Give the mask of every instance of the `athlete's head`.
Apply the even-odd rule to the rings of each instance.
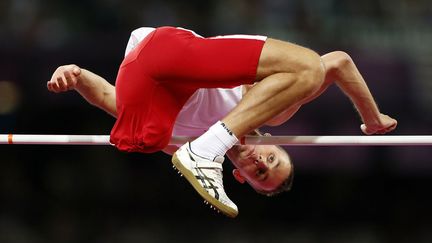
[[[292,184],[294,173],[294,168],[290,158],[286,151],[279,146],[273,145],[237,145],[227,152],[227,156],[232,162],[236,168],[233,172],[234,177],[241,183],[247,182],[258,192],[265,195],[271,196],[290,189]]]

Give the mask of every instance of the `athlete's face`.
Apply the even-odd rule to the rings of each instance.
[[[272,191],[282,184],[292,171],[290,160],[287,154],[278,147],[274,145],[238,145],[229,150],[227,154],[230,159],[237,168],[233,172],[235,178],[241,182],[247,181],[251,186],[260,191]]]

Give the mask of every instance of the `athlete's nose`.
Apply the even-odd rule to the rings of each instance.
[[[256,166],[260,169],[266,171],[268,170],[268,166],[266,162],[263,160],[262,156],[258,156],[260,157],[256,160],[255,161]]]

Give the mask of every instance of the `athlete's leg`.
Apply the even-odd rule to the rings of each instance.
[[[242,137],[278,115],[282,112],[288,110],[295,110],[299,103],[316,93],[323,84],[324,76],[324,68],[321,59],[318,54],[306,48],[302,47],[286,42],[268,39],[261,51],[256,74],[256,80],[259,81],[243,98],[241,102],[222,120],[222,127],[219,123],[211,127],[203,136],[192,142],[192,149],[202,156],[208,158],[212,158],[218,155],[223,155],[237,142],[237,138]],[[211,140],[214,146],[207,146]],[[224,130],[228,128],[228,133]]]
[[[215,50],[224,50],[222,57],[231,56],[240,63],[247,62],[247,68],[231,71],[221,76],[222,67],[218,66],[220,72],[213,66],[203,65],[198,74],[194,74],[198,83],[204,79],[215,82],[209,82],[216,84],[219,80],[230,84],[249,79],[250,67],[254,67],[256,80],[260,82],[251,89],[241,102],[228,116],[223,119],[223,123],[217,123],[195,141],[183,145],[173,156],[173,163],[204,198],[221,211],[230,216],[236,216],[238,212],[235,204],[228,198],[223,189],[222,176],[218,162],[222,162],[221,158],[235,143],[238,138],[258,127],[275,115],[295,104],[316,91],[323,81],[323,69],[320,58],[317,54],[307,49],[291,44],[274,40],[268,40],[261,51],[262,43],[255,42],[256,46],[250,49],[256,51],[258,46],[261,53],[257,69],[257,58],[252,57],[242,60],[232,53],[241,53],[235,49],[215,48],[209,52],[217,58]],[[221,41],[204,43],[200,40],[194,47],[201,45],[205,51],[209,45],[225,43]],[[220,147],[217,152],[211,148],[216,146]],[[230,40],[228,47],[235,47]],[[180,76],[190,77],[189,72]],[[245,52],[245,56],[252,53]],[[240,44],[237,49],[242,49]],[[208,55],[200,54],[208,58]],[[177,71],[177,75],[183,72]],[[193,59],[196,63],[197,57]],[[187,61],[183,65],[188,65]],[[210,182],[205,181],[210,178]]]
[[[281,125],[291,118],[300,108],[303,105],[313,100],[318,97],[336,80],[338,67],[342,65],[346,62],[346,56],[334,53],[330,53],[322,56],[321,57],[325,67],[325,79],[320,88],[314,93],[301,101],[290,107],[286,109],[281,113],[277,116],[266,122],[266,125],[275,126]]]
[[[314,52],[306,48],[293,44],[272,39],[268,39],[263,48],[260,58],[256,78],[259,83],[254,86],[243,98],[239,105],[222,120],[231,130],[237,137],[241,137],[260,126],[283,111],[293,106],[317,92],[322,85],[324,80],[324,68],[320,56]]]

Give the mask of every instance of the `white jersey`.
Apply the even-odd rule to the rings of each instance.
[[[217,88],[211,89],[198,89],[189,99],[183,107],[176,120],[173,129],[172,136],[198,136],[204,133],[212,125],[222,118],[238,104],[242,97],[242,87],[240,86],[230,89]],[[153,28],[143,27],[133,31],[127,45],[125,55],[126,55],[132,50],[150,33],[156,29]]]
[[[213,89],[198,89],[189,99],[180,112],[177,118],[174,126],[172,136],[198,136],[204,133],[208,128],[219,120],[220,120],[238,104],[242,97],[242,87],[240,86],[230,89],[215,88]]]

